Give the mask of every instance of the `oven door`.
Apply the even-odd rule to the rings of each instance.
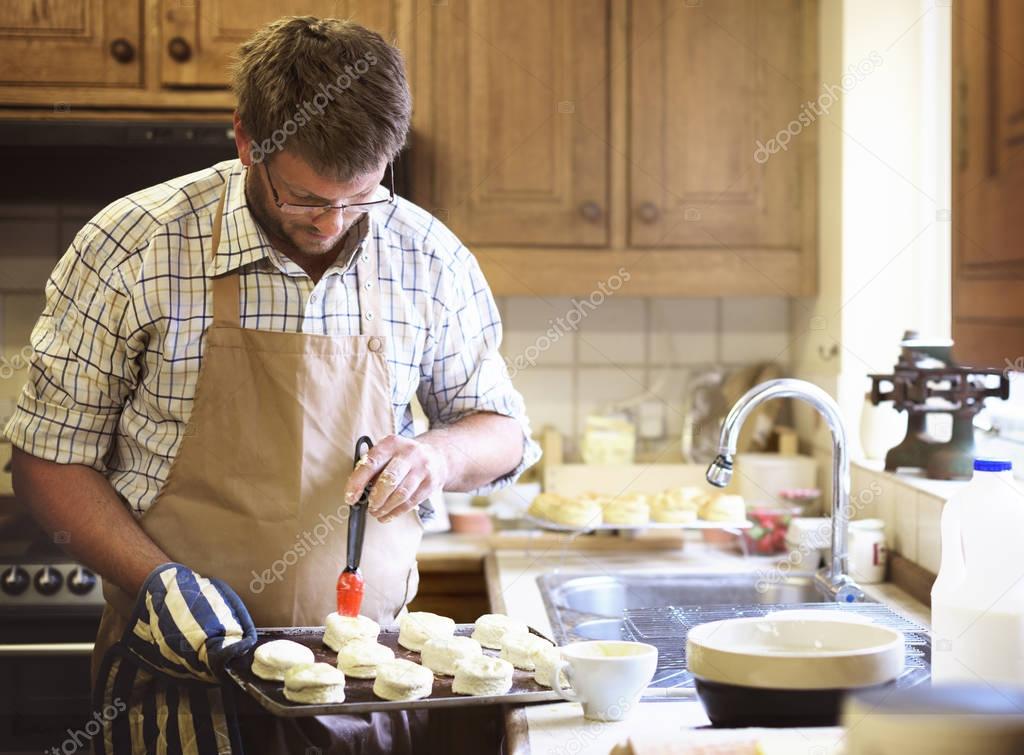
[[[80,610],[65,609],[50,611],[24,608],[6,609],[0,617],[0,752],[49,751],[54,747],[59,751],[70,738],[73,750],[86,752],[90,750],[85,725],[92,717],[89,682],[92,646],[99,624],[101,610],[96,607]]]

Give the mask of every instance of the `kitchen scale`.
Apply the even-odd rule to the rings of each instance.
[[[896,411],[906,411],[908,415],[906,435],[900,443],[887,452],[885,462],[886,471],[910,468],[923,470],[928,478],[943,480],[968,479],[972,476],[975,448],[973,420],[988,398],[1008,399],[1009,395],[1009,378],[1001,370],[975,368],[956,364],[951,354],[952,340],[921,339],[915,331],[906,331],[897,364],[891,374],[872,374],[869,397],[873,405],[891,401]],[[927,425],[929,415],[948,414],[952,419],[952,432],[949,440],[940,440],[929,433]]]

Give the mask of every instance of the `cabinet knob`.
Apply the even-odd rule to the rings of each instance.
[[[124,38],[117,38],[112,41],[110,45],[110,53],[114,59],[121,63],[129,63],[135,59],[135,49],[131,42]]]
[[[601,220],[603,214],[600,206],[595,201],[583,201],[579,207],[579,212],[582,218],[588,222],[595,223]]]
[[[183,63],[189,60],[192,56],[192,52],[191,45],[183,37],[177,36],[168,41],[168,53],[172,59],[179,63]]]
[[[637,209],[637,214],[640,220],[648,224],[656,222],[660,216],[660,210],[653,202],[643,202]]]

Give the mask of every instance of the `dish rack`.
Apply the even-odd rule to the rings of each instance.
[[[840,604],[836,603],[790,603],[729,606],[668,606],[656,608],[627,609],[621,627],[623,639],[645,642],[658,647],[658,666],[650,687],[664,689],[677,689],[693,687],[694,681],[686,665],[686,638],[690,629],[700,624],[734,618],[763,616],[776,611],[806,610],[824,612],[853,613],[866,617],[874,623],[902,631],[906,641],[906,663],[904,672],[894,683],[897,688],[909,688],[925,682],[930,678],[931,658],[931,639],[926,629],[879,603]]]

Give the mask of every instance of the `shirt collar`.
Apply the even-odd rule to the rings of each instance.
[[[266,258],[284,273],[302,275],[306,274],[295,263],[274,249],[267,236],[250,212],[245,191],[246,168],[239,160],[235,160],[226,177],[226,190],[222,215],[220,242],[213,261],[212,274],[218,276]],[[349,231],[343,239],[344,245],[337,258],[326,274],[336,271],[342,273],[349,267],[355,251],[368,235],[371,215],[367,212]]]

